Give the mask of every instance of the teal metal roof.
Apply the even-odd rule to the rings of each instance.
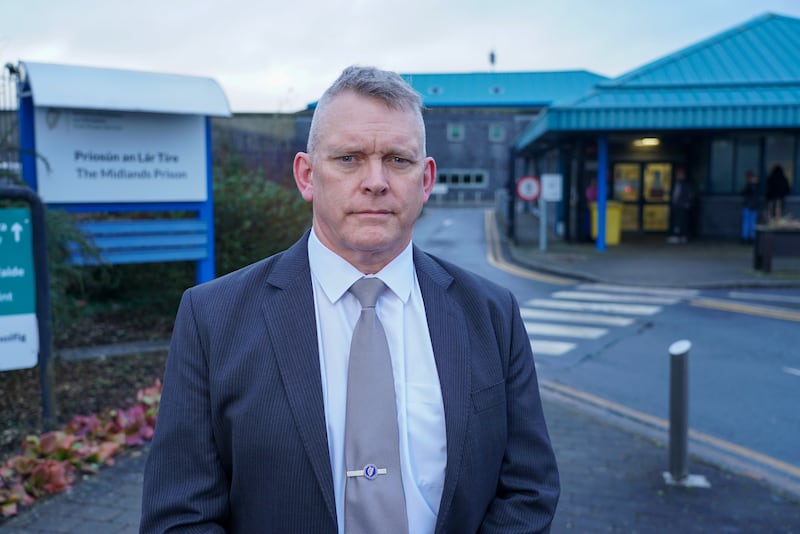
[[[611,80],[599,83],[595,89],[570,105],[550,107],[515,144],[518,149],[524,149],[548,132],[626,130],[769,128],[786,127],[800,127],[800,19],[772,14],[766,14]]]
[[[800,76],[800,19],[767,13],[745,23],[634,70],[604,84],[608,86],[623,86],[628,88],[662,86],[688,86],[779,83],[789,83],[798,84]]]
[[[603,76],[583,70],[579,71],[521,72],[430,73],[414,73],[401,75],[421,94],[425,107],[542,107],[571,102],[582,96],[596,84],[609,79]]]

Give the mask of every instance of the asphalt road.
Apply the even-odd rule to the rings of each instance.
[[[611,408],[665,429],[669,416],[670,344],[683,338],[692,341],[689,357],[689,421],[694,445],[714,451],[727,451],[749,460],[756,460],[781,474],[800,480],[800,412],[797,408],[800,385],[798,326],[795,322],[716,309],[695,305],[705,298],[732,299],[732,291],[609,287],[527,275],[520,270],[504,265],[499,268],[497,258],[488,253],[495,244],[488,242],[483,208],[426,208],[415,230],[414,242],[426,251],[456,263],[509,288],[518,299],[532,341],[541,383],[578,395],[585,395],[598,405]],[[800,301],[799,289],[750,289],[747,298],[772,303]]]

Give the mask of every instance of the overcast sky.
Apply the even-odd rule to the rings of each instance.
[[[489,52],[496,52],[496,71],[537,71],[583,69],[614,77],[767,12],[800,17],[800,0],[459,0],[339,1],[313,0],[0,0],[0,62],[33,61],[140,70],[211,77],[221,85],[234,112],[298,111],[316,99],[347,64],[374,65],[403,73],[490,71]]]

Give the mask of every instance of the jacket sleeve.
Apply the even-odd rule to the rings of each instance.
[[[481,527],[481,533],[548,533],[560,493],[560,485],[555,455],[551,445],[544,418],[530,341],[521,318],[518,305],[512,294],[511,299],[511,338],[506,386],[508,437],[495,497],[490,504]]]
[[[184,532],[223,533],[229,516],[227,479],[215,445],[212,428],[209,386],[208,355],[204,349],[192,298],[192,289],[183,294],[177,315],[164,376],[162,394],[154,436],[145,468],[140,533]]]

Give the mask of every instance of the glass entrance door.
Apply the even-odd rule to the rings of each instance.
[[[641,163],[637,162],[615,163],[613,167],[614,184],[613,185],[614,199],[622,203],[621,220],[621,230],[627,232],[666,232],[669,228],[669,212],[672,181],[672,164],[664,162]]]
[[[613,183],[614,199],[622,203],[620,227],[621,231],[626,232],[636,232],[640,230],[641,208],[640,204],[641,196],[641,183],[642,179],[641,164],[637,163],[616,163],[613,168],[613,172],[614,182]]]

